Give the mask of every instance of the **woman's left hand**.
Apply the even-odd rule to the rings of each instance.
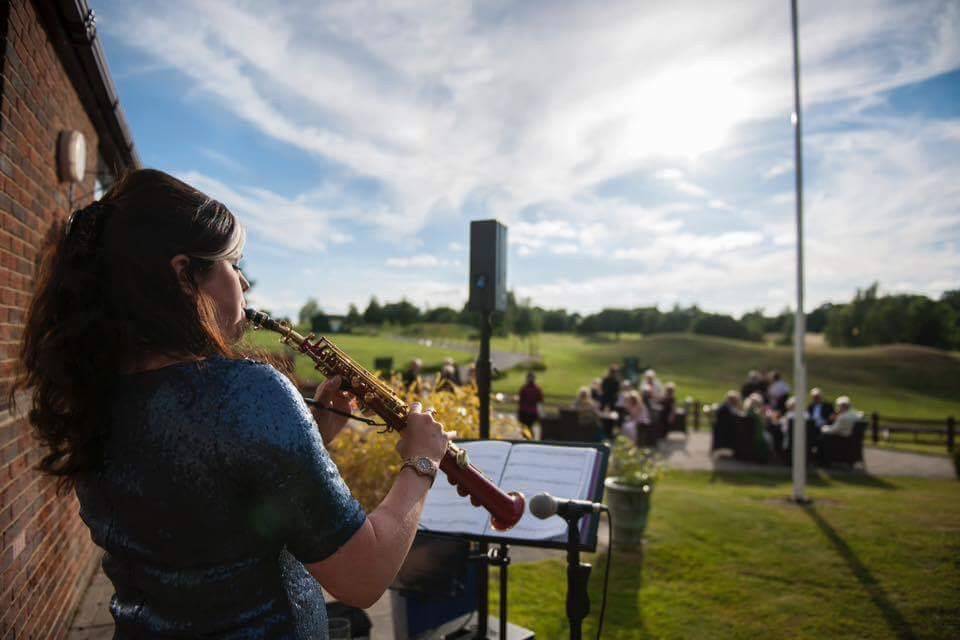
[[[333,376],[317,387],[314,398],[319,406],[312,411],[318,425],[324,444],[328,446],[346,424],[349,418],[330,411],[324,410],[318,407],[332,408],[345,413],[351,413],[356,410],[356,401],[354,395],[347,391],[340,391],[341,376]]]

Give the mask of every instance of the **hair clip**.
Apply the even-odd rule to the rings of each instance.
[[[65,237],[69,237],[72,229],[77,219],[87,208],[81,208],[73,211],[69,217],[66,224],[64,233]]]

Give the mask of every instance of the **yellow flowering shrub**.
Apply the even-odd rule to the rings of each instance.
[[[387,494],[400,468],[401,460],[395,449],[399,435],[395,433],[378,433],[378,428],[352,420],[329,446],[330,453],[347,485],[366,510],[372,511]],[[395,377],[390,383],[398,395],[409,403],[420,401],[425,409],[436,409],[436,418],[447,431],[456,431],[456,438],[475,439],[479,437],[479,399],[475,385],[446,386],[439,390],[432,389],[426,384],[415,385],[416,390],[405,390],[399,378]],[[530,439],[530,432],[511,415],[491,413],[491,438],[496,439]]]

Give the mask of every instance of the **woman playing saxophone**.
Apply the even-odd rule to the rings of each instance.
[[[33,389],[30,419],[49,451],[39,467],[75,491],[94,542],[104,549],[103,568],[116,590],[109,607],[116,623],[116,637],[326,638],[326,617],[321,585],[344,603],[369,607],[392,581],[412,543],[426,495],[449,440],[439,424],[417,404],[410,407],[397,449],[408,461],[381,504],[367,515],[350,493],[325,449],[347,419],[327,410],[313,415],[293,385],[272,367],[237,357],[234,347],[243,334],[246,280],[239,266],[245,238],[242,225],[225,206],[175,178],[156,170],[138,170],[121,179],[101,200],[75,212],[44,260],[24,331],[18,387]],[[348,414],[356,401],[335,376],[318,388],[316,401]]]

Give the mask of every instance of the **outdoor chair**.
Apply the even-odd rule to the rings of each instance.
[[[851,466],[863,462],[863,442],[868,422],[860,420],[855,424],[853,432],[850,436],[842,436],[823,434],[819,444],[819,461],[827,467],[834,462],[847,464]]]
[[[597,426],[591,427],[580,424],[579,411],[573,409],[559,409],[558,418],[540,418],[541,432],[541,439],[568,442],[593,442],[598,440],[600,431]]]
[[[680,432],[687,436],[686,411],[682,408],[676,410],[673,424],[666,424],[665,429],[667,434],[674,432]]]
[[[805,459],[808,463],[819,439],[820,433],[812,419],[806,419],[806,443],[807,455]],[[788,425],[788,435],[789,441],[784,454],[787,464],[792,464],[793,456],[793,446],[794,440],[793,436],[794,420],[790,419]]]
[[[760,459],[757,450],[757,441],[755,431],[755,426],[753,418],[749,416],[737,416],[735,424],[734,458],[738,460],[752,462],[766,462],[766,459]]]
[[[736,444],[736,426],[732,419],[723,421],[719,420],[715,414],[713,421],[711,451],[719,449],[734,449]]]

